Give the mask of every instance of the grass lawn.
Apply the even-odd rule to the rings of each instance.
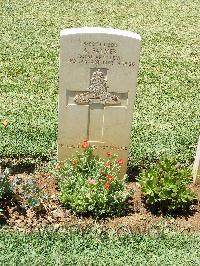
[[[12,265],[57,265],[108,265],[141,265],[154,266],[158,265],[167,266],[173,265],[190,266],[200,265],[200,236],[175,234],[174,233],[166,234],[165,233],[148,235],[122,235],[118,237],[93,231],[85,233],[71,230],[63,233],[37,233],[28,235],[23,233],[10,233],[3,230],[0,233],[0,264],[8,266]]]
[[[0,60],[1,70],[0,75],[1,79],[0,90],[0,121],[8,122],[8,126],[0,125],[0,157],[50,157],[56,153],[58,77],[59,33],[61,29],[72,27],[93,26],[113,27],[138,32],[142,37],[142,48],[139,74],[138,79],[138,90],[132,132],[130,155],[130,165],[139,165],[145,159],[151,160],[163,152],[184,161],[192,161],[199,132],[200,119],[199,121],[200,90],[197,86],[198,34],[199,29],[198,25],[199,1],[192,1],[170,0],[164,1],[158,0],[150,2],[146,0],[136,1],[131,0],[123,1],[106,0],[92,1],[87,0],[45,1],[27,1],[2,0],[1,5],[1,18],[0,25],[2,32],[0,46],[1,56]]]

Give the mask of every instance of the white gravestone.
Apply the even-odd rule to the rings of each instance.
[[[199,136],[199,140],[198,142],[196,154],[195,161],[193,167],[193,182],[196,183],[200,183],[200,138]]]
[[[125,173],[127,164],[134,102],[136,93],[136,86],[141,40],[140,35],[127,31],[114,29],[96,28],[87,28],[82,28],[66,29],[61,31],[60,69],[59,112],[58,141],[58,160],[62,161],[69,157],[76,151],[82,149],[80,143],[85,140],[95,147],[95,152],[104,158],[108,151],[118,155],[118,158],[123,160],[122,172]]]

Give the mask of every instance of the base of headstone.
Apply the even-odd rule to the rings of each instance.
[[[114,147],[113,145],[94,143],[96,142],[89,142],[89,146],[90,145],[94,147],[94,155],[98,155],[100,158],[104,158],[104,159],[108,158],[108,157],[107,153],[110,152],[114,155],[115,153],[117,156],[116,160],[122,160],[121,170],[121,174],[122,176],[126,174],[127,165],[128,159],[127,147]],[[67,153],[67,158],[71,158],[77,152],[78,152],[82,153],[84,150],[81,145],[81,143],[77,143],[76,145],[68,145],[62,146],[62,149],[60,149],[61,151],[58,156],[58,160],[61,162],[66,160],[66,151]]]

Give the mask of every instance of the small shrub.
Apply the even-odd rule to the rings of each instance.
[[[142,172],[139,176],[138,181],[141,186],[141,189],[145,196],[147,204],[154,205],[161,210],[172,211],[185,208],[191,201],[195,199],[195,194],[187,186],[191,181],[189,171],[188,169],[184,168],[179,165],[174,163],[168,159],[163,159],[159,162],[151,165],[149,169]]]
[[[6,168],[4,172],[1,172],[1,167],[0,169],[0,200],[4,197],[8,195],[12,192],[12,189],[9,182],[8,178],[9,174],[9,170]]]
[[[58,179],[58,185],[60,192],[60,199],[61,203],[76,213],[90,213],[98,217],[105,215],[120,215],[123,211],[126,205],[126,199],[128,198],[128,194],[126,191],[126,176],[122,179],[120,176],[122,160],[117,160],[116,156],[111,154],[111,152],[107,152],[107,159],[101,159],[93,154],[94,148],[90,146],[88,142],[84,141],[82,145],[83,153],[78,153],[71,159],[66,161],[63,166],[57,171]]]
[[[22,206],[25,208],[31,208],[35,210],[35,211],[40,210],[42,209],[43,203],[47,198],[47,196],[38,186],[35,180],[33,180],[30,176],[28,179],[24,179],[20,177],[16,177],[14,181],[10,184],[12,184],[15,200],[16,199],[21,202]]]

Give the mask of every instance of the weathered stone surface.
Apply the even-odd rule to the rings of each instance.
[[[193,167],[193,182],[196,183],[200,183],[200,136],[199,139],[197,147],[195,161]]]
[[[99,28],[80,28],[78,29],[68,29],[61,31],[60,71],[59,111],[58,146],[58,157],[60,161],[64,160],[77,150],[82,148],[79,144],[84,140],[87,139],[91,145],[94,145],[97,153],[101,156],[105,156],[108,151],[118,154],[120,159],[124,160],[123,169],[124,174],[127,162],[134,102],[136,91],[136,83],[139,60],[140,46],[141,39],[138,34],[120,30]]]

